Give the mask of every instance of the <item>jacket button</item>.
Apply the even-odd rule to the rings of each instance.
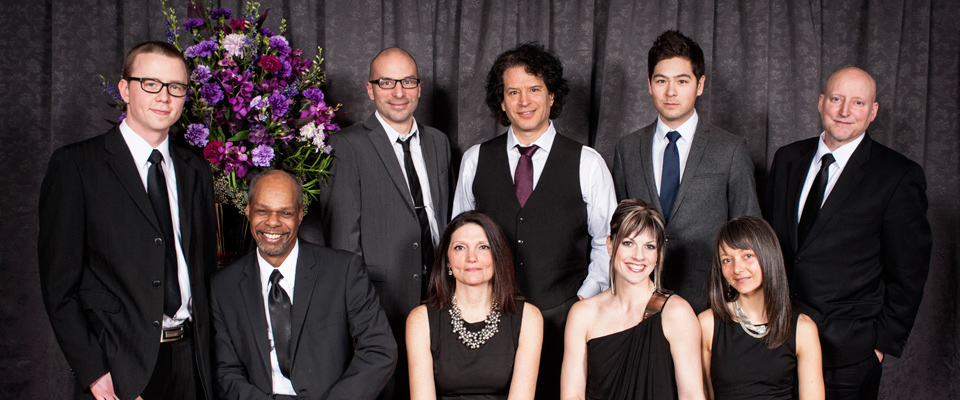
[[[524,242],[522,239],[518,239],[517,243],[522,245]]]
[[[419,244],[417,243],[413,243],[413,249],[417,249],[419,248]]]
[[[523,217],[520,217],[519,220],[520,223],[523,223],[525,221]]]
[[[800,257],[796,257],[794,261],[794,264],[800,264],[802,260]]]
[[[154,328],[159,328],[161,327],[161,323],[158,321],[153,321],[152,325],[153,325]]]
[[[413,280],[419,280],[419,276],[421,275],[417,274],[413,274]]]
[[[159,246],[163,246],[163,242],[162,238],[155,238],[154,243],[155,241],[155,245]]]
[[[152,285],[155,287],[159,287],[161,286],[161,282],[160,280],[156,280],[152,282]]]
[[[519,266],[523,267],[521,266],[524,266],[524,264],[525,263],[521,262],[520,261]]]

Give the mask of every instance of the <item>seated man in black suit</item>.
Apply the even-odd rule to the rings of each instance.
[[[901,356],[918,310],[929,265],[932,243],[931,231],[926,216],[925,176],[922,167],[899,153],[872,140],[865,130],[877,115],[876,84],[870,75],[858,68],[845,68],[831,75],[818,101],[824,131],[820,135],[784,146],[777,151],[771,168],[763,212],[779,236],[787,270],[793,304],[818,324],[822,346],[826,399],[848,399],[877,398],[883,359],[886,354]]]
[[[298,241],[297,233],[304,214],[302,189],[295,177],[283,171],[272,170],[255,177],[251,182],[246,213],[258,250],[215,274],[211,283],[211,313],[214,321],[216,358],[216,374],[220,399],[374,399],[384,386],[394,369],[397,357],[397,346],[380,303],[359,256],[343,251],[329,249]]]

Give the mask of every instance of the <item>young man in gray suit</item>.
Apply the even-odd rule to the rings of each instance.
[[[347,250],[361,255],[366,263],[370,278],[378,293],[400,349],[400,356],[394,380],[388,384],[380,398],[402,399],[409,396],[404,340],[405,320],[408,314],[424,297],[435,244],[449,219],[450,192],[450,149],[447,137],[436,129],[417,123],[413,115],[417,107],[421,89],[416,62],[407,52],[399,48],[389,48],[380,52],[372,62],[366,87],[369,98],[375,103],[376,111],[364,121],[330,136],[329,143],[334,149],[335,160],[332,167],[333,183],[321,193],[318,212],[326,245],[333,248]]]
[[[751,160],[744,139],[700,120],[695,109],[696,98],[703,93],[705,78],[705,63],[702,50],[696,42],[676,31],[666,31],[657,38],[648,54],[648,87],[659,117],[653,124],[620,139],[615,150],[613,176],[618,200],[629,198],[642,199],[656,206],[665,218],[667,239],[663,283],[666,289],[674,291],[687,300],[698,313],[708,308],[704,289],[707,275],[711,264],[715,237],[721,225],[731,219],[745,215],[760,216]]]

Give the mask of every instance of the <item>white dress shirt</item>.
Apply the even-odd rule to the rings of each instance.
[[[654,133],[652,145],[652,159],[656,186],[659,194],[661,183],[663,164],[663,158],[664,152],[669,142],[666,136],[669,131],[676,131],[681,135],[676,143],[679,155],[680,178],[680,182],[682,182],[685,167],[692,145],[698,121],[698,116],[695,109],[693,114],[689,119],[676,129],[671,129],[665,125],[659,116]]]
[[[609,287],[609,256],[606,246],[606,240],[609,235],[609,225],[611,216],[617,205],[612,177],[601,155],[592,148],[583,145],[580,159],[579,172],[580,188],[583,200],[586,204],[588,233],[592,238],[588,274],[577,293],[585,298],[594,296]],[[474,210],[476,205],[472,187],[476,172],[479,156],[480,144],[473,146],[464,153],[460,169],[460,174],[455,193],[452,218],[463,212]],[[532,157],[533,171],[533,186],[535,190],[557,134],[552,120],[548,128],[533,144],[539,147]],[[506,148],[511,176],[515,173],[520,154],[515,145],[519,143],[511,126],[507,132],[507,144]]]
[[[439,244],[439,229],[431,193],[431,183],[428,176],[422,150],[420,145],[421,141],[418,132],[418,127],[414,119],[411,130],[408,134],[402,135],[391,127],[382,117],[377,111],[373,112],[385,131],[398,159],[398,161],[409,190],[409,182],[406,181],[406,172],[404,158],[403,148],[401,144],[396,142],[399,137],[410,141],[410,149],[411,155],[420,183],[423,200],[429,222],[434,248]]]
[[[270,357],[273,394],[297,395],[291,381],[283,375],[280,369],[273,336],[269,305],[270,278],[275,268],[261,256],[257,249],[257,260],[260,271],[261,291],[266,318],[268,339],[270,344]],[[289,254],[277,269],[281,272],[282,278],[278,283],[290,298],[291,306],[293,305],[297,261],[299,252],[299,242],[297,241]]]
[[[797,222],[799,222],[808,194],[821,167],[821,159],[825,154],[830,153],[834,156],[835,162],[828,167],[828,180],[820,207],[825,202],[835,185],[845,166],[850,159],[853,153],[862,141],[865,135],[861,134],[859,137],[852,141],[839,147],[835,150],[831,152],[827,146],[823,139],[825,133],[821,133],[817,149],[807,173],[801,192],[797,212]]]
[[[180,325],[186,320],[191,318],[190,311],[192,299],[190,287],[189,273],[181,244],[181,235],[179,215],[177,183],[175,170],[169,148],[169,135],[157,148],[163,157],[161,165],[165,179],[171,215],[178,269],[178,275],[181,297],[181,306],[173,317],[163,315],[163,327],[170,328]],[[144,187],[148,192],[148,173],[151,165],[149,158],[154,149],[148,142],[136,133],[127,125],[126,121],[122,121],[119,127],[121,134],[129,149],[133,158]]]

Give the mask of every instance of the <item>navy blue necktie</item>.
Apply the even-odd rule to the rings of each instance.
[[[181,294],[178,276],[178,266],[174,241],[172,219],[165,177],[161,165],[163,157],[159,150],[154,149],[148,159],[151,163],[148,173],[148,196],[153,207],[161,229],[162,240],[164,244],[164,294],[163,311],[165,315],[172,318],[181,307]]]
[[[663,211],[664,221],[669,220],[671,212],[680,182],[680,168],[679,153],[676,142],[682,136],[676,131],[668,131],[667,136],[669,142],[664,151],[660,193],[660,201]]]

